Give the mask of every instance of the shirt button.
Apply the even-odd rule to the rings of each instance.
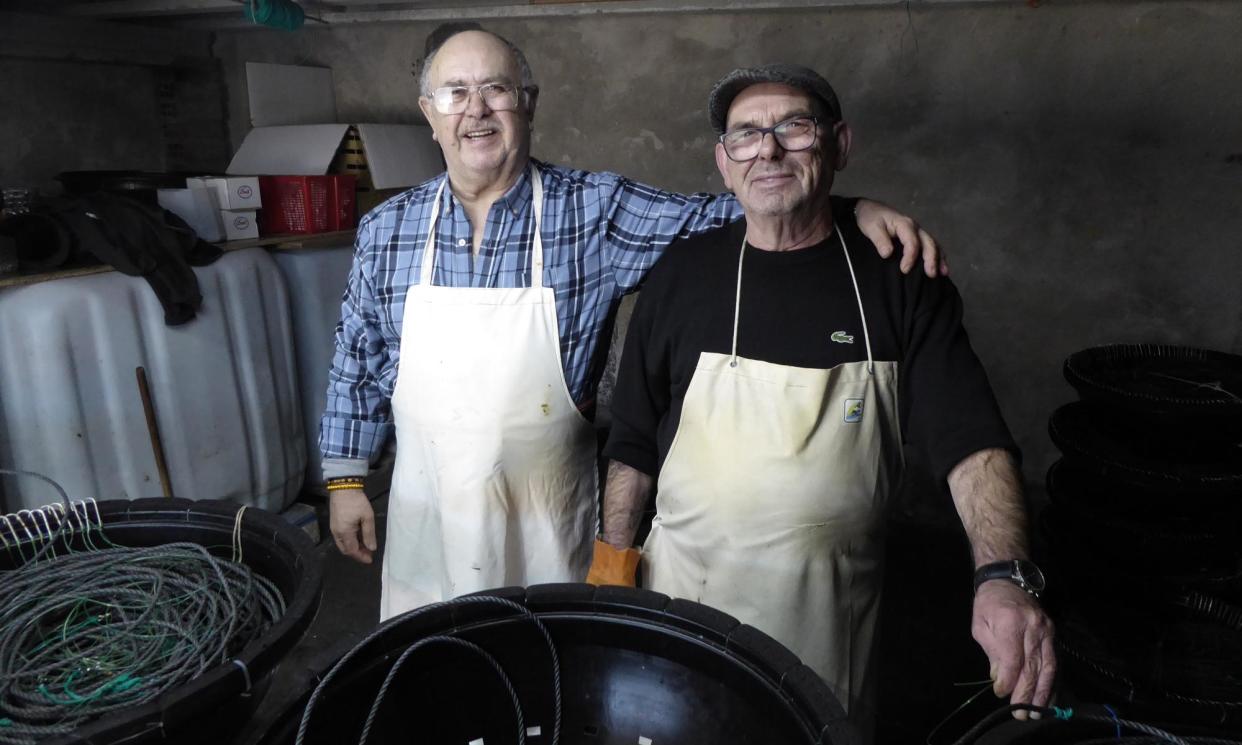
[[[465,239],[459,239],[457,243],[459,247],[465,246],[467,242]]]

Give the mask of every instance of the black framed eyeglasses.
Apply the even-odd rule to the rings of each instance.
[[[730,159],[739,162],[749,161],[757,157],[761,149],[765,137],[770,133],[782,149],[789,152],[796,152],[809,149],[816,143],[818,131],[818,118],[809,116],[797,116],[780,122],[770,127],[763,128],[749,127],[726,132],[718,138]]]

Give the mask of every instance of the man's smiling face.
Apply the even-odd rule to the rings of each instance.
[[[809,149],[793,152],[785,151],[772,134],[765,135],[756,158],[741,162],[730,160],[722,144],[716,145],[716,160],[727,188],[734,192],[747,214],[772,216],[789,214],[809,201],[830,191],[835,171],[844,167],[849,141],[848,130],[843,123],[825,122],[826,116],[817,112],[809,95],[798,89],[780,83],[762,83],[748,86],[736,96],[729,109],[726,131],[769,127],[799,117],[819,117],[817,140]]]
[[[468,175],[479,181],[514,172],[524,166],[529,156],[532,100],[521,88],[521,74],[516,61],[507,46],[495,36],[482,31],[467,31],[452,36],[436,51],[430,72],[431,90],[448,86],[475,86],[487,83],[500,83],[517,87],[517,106],[514,110],[496,111],[489,107],[478,90],[471,91],[464,111],[456,114],[441,114],[428,96],[420,97],[420,104],[442,149],[450,174]]]

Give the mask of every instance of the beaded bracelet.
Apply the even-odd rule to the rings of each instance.
[[[324,487],[329,491],[348,489],[364,489],[364,482],[361,478],[353,477],[341,477],[327,480]]]

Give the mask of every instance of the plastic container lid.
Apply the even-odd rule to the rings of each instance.
[[[1221,352],[1193,348],[1151,344],[1111,345],[1086,349],[1073,354],[1065,362],[1064,375],[1083,400],[1136,414],[1163,417],[1234,419],[1242,422],[1242,357]]]

